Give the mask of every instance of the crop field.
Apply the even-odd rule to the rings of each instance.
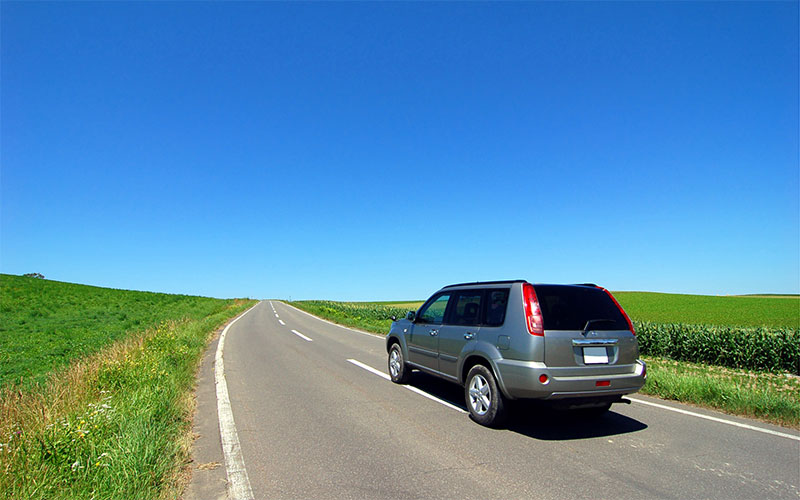
[[[645,292],[612,292],[633,321],[652,323],[707,325],[726,327],[759,327],[800,329],[800,296],[711,296],[672,294]],[[386,328],[374,331],[377,333],[387,332],[391,322],[386,319],[391,315],[402,316],[409,310],[417,310],[424,301],[341,302],[329,301],[301,301],[296,303],[319,308],[326,304],[328,308],[341,309],[340,314],[344,319],[351,314],[371,321]]]
[[[678,323],[741,327],[800,328],[800,296],[711,296],[671,294],[644,292],[612,292],[632,319],[637,321],[659,323]]]
[[[660,323],[678,323],[744,327],[800,328],[800,295],[715,296],[674,294],[647,292],[612,292],[633,321]],[[370,305],[389,306],[394,309],[417,310],[424,301],[385,301],[383,302],[351,302],[347,304],[362,306]]]
[[[95,352],[133,330],[143,330],[154,327],[167,320],[182,319],[199,319],[226,308],[232,301],[200,297],[107,289],[4,274],[0,276],[0,388],[10,383],[27,385],[43,381],[52,370],[65,366],[72,360]]]

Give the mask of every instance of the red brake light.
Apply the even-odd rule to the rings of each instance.
[[[606,289],[598,286],[598,288],[602,290],[607,293],[619,310],[623,316],[627,323],[632,334],[635,336],[636,334],[635,330],[630,319],[627,314],[617,301],[610,292]]]
[[[602,381],[598,381],[596,382],[596,386],[601,387],[606,387],[610,386],[610,380],[606,380]]]
[[[529,332],[531,335],[544,336],[543,319],[541,311],[533,285],[524,282],[523,287],[523,302],[527,327]]]

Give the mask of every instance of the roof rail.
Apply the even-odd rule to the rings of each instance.
[[[580,286],[585,286],[590,287],[599,288],[599,286],[593,283],[581,283],[579,284],[575,284],[573,285]]]
[[[482,281],[484,282],[479,281],[475,282],[461,283],[448,285],[442,288],[443,289],[455,287],[465,286],[472,285],[486,285],[505,284],[522,283],[527,281],[525,280],[506,280],[504,281]]]

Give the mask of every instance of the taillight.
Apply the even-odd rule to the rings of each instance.
[[[631,332],[634,336],[636,335],[635,330],[630,319],[627,314],[617,301],[610,292],[606,289],[598,286],[596,287],[602,290],[607,293],[607,294],[611,299],[617,307],[620,312],[623,316],[627,323]]]
[[[541,311],[533,285],[524,282],[523,287],[523,302],[527,327],[529,332],[531,335],[544,336],[543,319]]]

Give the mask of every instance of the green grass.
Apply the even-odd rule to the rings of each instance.
[[[202,319],[230,302],[212,298],[107,289],[3,274],[0,278],[0,387],[23,382],[23,386],[44,381],[50,372],[66,365],[72,360],[91,354],[125,336],[127,332],[151,328],[166,320],[178,318]]]
[[[387,334],[392,323],[391,316],[404,317],[409,308],[399,307],[391,302],[371,302],[367,303],[324,301],[294,301],[289,303],[305,311],[349,327],[361,329],[372,333]]]
[[[800,298],[785,297],[721,296],[686,295],[643,292],[612,292],[632,319],[636,321],[659,323],[705,324],[721,326],[788,328],[800,329]]]
[[[83,348],[64,351],[57,363],[39,362],[24,366],[36,374],[22,386],[9,379],[0,391],[0,498],[51,499],[86,498],[108,499],[123,498],[179,498],[186,476],[191,445],[192,395],[197,367],[213,333],[228,320],[252,305],[253,301],[207,299],[102,289],[50,282],[29,282],[3,277],[4,287],[14,288],[15,306],[12,317],[48,318],[52,326],[57,318],[77,328],[67,329],[73,346],[91,339],[90,354]],[[45,314],[29,314],[46,305],[48,296],[58,303]],[[126,319],[114,314],[117,304],[133,309]],[[141,320],[130,329],[125,329],[130,318]],[[94,322],[86,322],[86,311],[95,313]],[[102,314],[104,303],[112,313]],[[35,326],[25,331],[38,335]],[[107,334],[95,336],[97,328]],[[31,342],[31,350],[40,353]]]
[[[648,380],[640,392],[662,398],[712,408],[732,414],[755,418],[794,428],[800,428],[800,378],[786,374],[775,374],[744,370],[735,370],[714,366],[676,361],[654,357],[644,356],[648,369]]]

